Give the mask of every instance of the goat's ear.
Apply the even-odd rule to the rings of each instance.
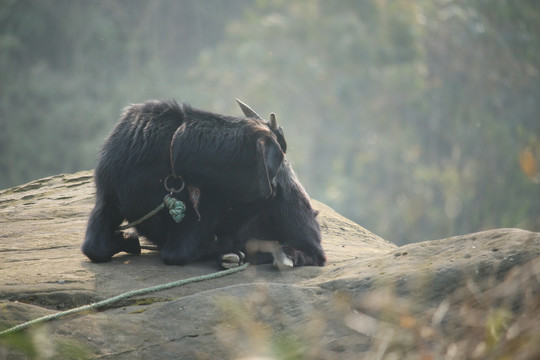
[[[261,138],[257,140],[256,148],[257,164],[257,174],[260,194],[266,198],[272,195],[272,181],[276,176],[283,161],[284,156],[280,146],[276,141],[270,138]]]

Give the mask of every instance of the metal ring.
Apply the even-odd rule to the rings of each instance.
[[[164,179],[163,183],[166,190],[167,191],[171,193],[177,193],[181,192],[184,188],[185,187],[185,183],[181,177],[175,174],[170,174]],[[180,180],[182,184],[180,188],[178,189],[168,186],[168,182],[171,177],[175,179],[176,180]]]

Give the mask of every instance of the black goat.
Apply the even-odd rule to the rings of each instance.
[[[273,116],[270,124],[257,117],[242,118],[228,117],[192,108],[175,102],[151,101],[128,107],[104,144],[95,172],[96,204],[91,213],[82,250],[93,262],[109,261],[116,252],[141,253],[137,236],[126,237],[117,230],[123,220],[134,221],[158,205],[167,193],[169,174],[189,186],[173,196],[187,204],[185,218],[177,224],[165,209],[136,226],[137,232],[159,246],[161,259],[167,264],[182,264],[206,256],[241,250],[249,239],[276,240],[295,249],[287,251],[296,260],[296,265],[324,265],[324,253],[320,245],[320,231],[308,198],[284,157],[285,139]],[[297,251],[303,252],[306,256],[297,256]]]

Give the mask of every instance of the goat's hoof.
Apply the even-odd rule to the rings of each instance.
[[[221,255],[219,260],[221,267],[225,269],[229,269],[238,267],[243,264],[245,259],[245,255],[243,252],[239,251],[238,253],[229,253]]]
[[[275,251],[273,254],[274,261],[273,262],[273,266],[279,270],[281,271],[286,270],[292,269],[294,267],[294,263],[292,259],[288,256],[287,256],[280,246],[279,251]]]

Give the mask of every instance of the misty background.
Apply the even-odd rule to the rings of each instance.
[[[384,238],[399,244],[446,237],[497,227],[519,227],[540,232],[540,4],[535,0],[366,0],[320,1],[208,0],[203,1],[143,0],[34,0],[0,0],[0,190],[57,173],[93,169],[99,148],[126,105],[156,98],[175,99],[213,112],[241,116],[235,97],[246,102],[264,117],[275,111],[288,141],[288,156],[309,194]]]

